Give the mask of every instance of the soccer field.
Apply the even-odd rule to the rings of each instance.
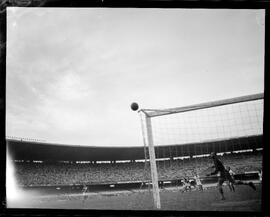
[[[37,192],[26,200],[25,196],[23,201],[17,201],[8,204],[10,208],[37,208],[60,209],[90,209],[113,210],[154,210],[152,192],[147,190],[131,190],[129,191],[116,191],[93,193],[88,193],[85,197],[81,194],[38,195]],[[202,192],[198,191],[184,192],[183,194],[178,188],[172,188],[162,189],[160,193],[161,201],[161,210],[195,211],[261,211],[261,185],[257,185],[257,191],[252,190],[249,186],[236,186],[236,192],[230,192],[227,186],[224,186],[224,191],[226,200],[221,202],[219,193],[215,187],[208,188]]]

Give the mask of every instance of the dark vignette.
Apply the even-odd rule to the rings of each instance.
[[[270,44],[269,40],[270,36],[269,32],[270,26],[270,0],[209,0],[139,0],[135,1],[129,0],[45,0],[0,0],[0,120],[0,137],[1,141],[0,146],[0,199],[1,204],[0,212],[0,216],[52,216],[50,215],[60,216],[117,216],[191,216],[270,216],[268,201],[269,197],[269,180],[267,172],[267,168],[269,164],[269,147],[268,143],[269,139],[269,135],[267,132],[269,125],[267,121],[269,117],[269,107],[268,103],[269,91],[269,74]],[[155,211],[124,211],[102,210],[70,210],[52,209],[48,210],[44,209],[6,209],[6,202],[5,181],[6,165],[6,153],[5,132],[6,84],[6,33],[7,19],[6,8],[8,7],[95,7],[117,7],[140,8],[216,8],[239,9],[266,9],[265,36],[265,71],[264,114],[264,131],[263,142],[264,146],[263,161],[263,170],[264,176],[262,189],[262,212],[255,213],[243,212],[203,212]]]

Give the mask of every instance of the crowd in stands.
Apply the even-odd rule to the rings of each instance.
[[[137,181],[150,180],[150,166],[148,161],[146,164],[143,162],[117,163],[86,164],[74,163],[42,163],[24,162],[18,163],[18,161],[15,165],[16,178],[19,185],[27,186],[50,185],[63,185],[101,183],[110,183],[130,181]],[[180,160],[176,160],[158,161],[157,164],[159,179],[162,180],[166,180],[179,179],[185,177],[190,177],[194,176],[194,170],[199,173],[214,165],[211,159],[207,157],[202,158],[195,158]],[[248,171],[257,171],[262,168],[262,155],[261,151],[256,153],[234,154],[224,155],[219,157],[225,166],[230,166],[235,173],[242,173]]]

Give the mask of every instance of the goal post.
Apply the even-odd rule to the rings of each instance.
[[[144,115],[142,129],[144,138],[144,142],[148,144],[150,166],[155,207],[159,209],[161,208],[159,189],[158,182],[161,174],[158,174],[157,160],[165,154],[159,153],[160,147],[171,146],[170,159],[174,160],[182,157],[193,156],[198,156],[207,154],[211,150],[216,150],[216,152],[229,152],[233,153],[234,150],[255,148],[260,144],[263,133],[263,105],[264,93],[255,94],[215,101],[197,104],[189,106],[180,107],[165,109],[141,109],[137,112]],[[244,144],[251,141],[252,145]],[[172,153],[175,149],[177,153]]]
[[[145,116],[146,127],[147,133],[147,140],[149,148],[150,165],[151,171],[151,176],[153,189],[153,193],[154,203],[157,209],[160,209],[161,207],[159,190],[158,181],[158,176],[156,163],[156,159],[154,145],[153,140],[152,129],[151,118],[146,115]]]

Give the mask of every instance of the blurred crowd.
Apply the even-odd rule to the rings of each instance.
[[[97,164],[89,163],[85,164],[77,163],[49,163],[17,162],[15,165],[15,172],[17,181],[19,185],[27,186],[48,185],[71,185],[75,184],[108,183],[131,181],[139,181],[150,180],[150,167],[149,162],[111,163],[105,163]],[[180,160],[157,161],[157,166],[159,178],[161,180],[166,180],[179,179],[185,177],[190,177],[194,176],[194,172],[196,169],[196,173],[200,173],[213,165],[212,159],[205,157],[201,158],[195,158]],[[262,168],[262,153],[259,152],[255,153],[247,153],[223,155],[219,157],[225,166],[230,166],[235,173],[243,173],[249,171],[256,171]]]

